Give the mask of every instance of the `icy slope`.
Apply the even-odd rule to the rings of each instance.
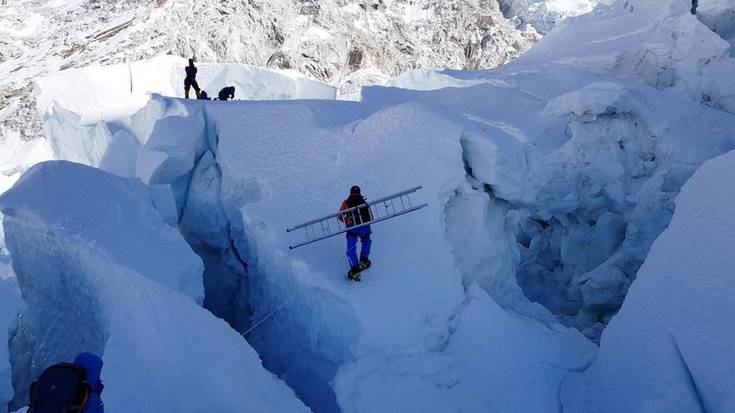
[[[22,294],[28,308],[23,314],[19,329],[11,341],[16,407],[26,401],[28,383],[49,363],[72,358],[79,351],[93,351],[104,356],[105,404],[112,411],[168,411],[197,412],[207,410],[227,412],[254,411],[301,411],[306,410],[287,387],[263,369],[256,354],[239,335],[176,289],[198,295],[201,291],[201,263],[174,229],[165,224],[155,209],[147,188],[138,181],[119,178],[86,166],[64,162],[49,162],[33,167],[14,188],[0,198],[0,207],[5,215],[6,234]]]
[[[553,410],[556,388],[566,370],[584,365],[594,347],[575,331],[556,326],[550,328],[529,318],[506,315],[462,270],[447,225],[464,225],[463,215],[451,212],[467,198],[472,215],[493,205],[479,201],[488,197],[467,185],[461,141],[466,121],[448,112],[420,104],[390,105],[319,101],[269,102],[203,102],[154,97],[140,113],[122,122],[136,141],[146,134],[145,144],[127,155],[139,156],[126,173],[141,177],[172,193],[180,211],[180,226],[205,261],[206,307],[243,330],[281,305],[281,309],[252,332],[249,338],[269,369],[279,374],[316,411],[423,410],[441,398],[443,406],[462,406],[471,411],[494,405],[504,411],[519,403],[513,389],[527,389],[535,395],[522,401],[525,410]],[[375,225],[375,264],[361,286],[348,284],[344,278],[346,267],[342,237],[291,253],[285,227],[334,209],[353,183],[360,183],[372,198],[422,183],[429,208],[388,225]],[[494,356],[483,352],[490,345],[510,362],[523,364],[523,372],[509,378]],[[517,294],[506,299],[520,309],[531,306],[516,285]],[[491,328],[497,322],[508,333],[477,336],[472,332]],[[396,397],[407,391],[421,391],[425,398]],[[498,384],[492,391],[477,387],[488,380]],[[541,307],[528,312],[542,318],[547,314]],[[515,346],[516,342],[539,342],[539,346]],[[533,379],[548,375],[548,382]],[[251,320],[241,319],[252,310]]]
[[[511,340],[527,340],[540,326],[525,319],[510,319],[517,330],[500,339],[484,339],[457,332],[484,328],[497,316],[483,291],[474,305],[466,308],[461,274],[456,268],[451,246],[445,235],[444,210],[457,190],[468,191],[461,156],[461,125],[422,104],[399,105],[375,112],[361,105],[334,104],[273,103],[218,107],[207,121],[215,125],[219,144],[215,153],[222,172],[222,203],[231,226],[230,234],[248,267],[251,291],[250,298],[256,320],[270,312],[277,304],[296,296],[278,315],[256,329],[250,339],[270,368],[282,375],[314,409],[331,412],[330,392],[334,391],[338,405],[343,411],[421,411],[440,399],[443,406],[463,406],[472,411],[488,404],[505,392],[500,386],[473,400],[465,400],[467,394],[481,395],[474,375],[490,380],[497,375],[494,358],[485,359],[472,339],[509,349]],[[374,226],[374,264],[359,287],[345,282],[344,238],[340,237],[289,253],[286,245],[293,241],[283,228],[336,208],[350,184],[358,184],[375,197],[422,183],[425,200],[431,204],[427,209],[386,225]],[[578,334],[561,331],[548,333],[559,345],[544,346],[537,354],[524,348],[522,356],[511,349],[508,357],[529,357],[529,369],[541,374],[539,359],[578,367],[590,349]],[[523,402],[524,409],[531,410],[554,403],[543,394]],[[534,388],[524,374],[506,380],[508,388]],[[496,400],[501,411],[519,400]],[[334,389],[323,387],[336,372]],[[275,116],[282,120],[276,125],[263,121]],[[447,382],[446,368],[457,378]],[[424,395],[420,398],[403,397],[412,392]],[[484,316],[463,315],[477,311]],[[558,370],[550,380],[559,380]],[[237,131],[249,130],[247,137]]]
[[[501,211],[485,217],[494,225],[491,237],[479,237],[461,249],[479,248],[495,258],[470,271],[500,304],[506,301],[509,283],[498,283],[511,271],[529,298],[543,304],[567,324],[577,326],[593,339],[622,302],[626,291],[653,240],[664,230],[673,210],[673,197],[698,164],[735,146],[735,116],[705,108],[692,101],[641,85],[559,67],[552,71],[513,72],[504,70],[481,74],[484,85],[424,92],[369,87],[364,93],[364,104],[396,104],[419,101],[460,113],[480,130],[467,128],[462,135],[464,158],[472,175],[496,200],[492,209]],[[468,237],[468,230],[461,225],[455,229],[460,239]],[[469,256],[465,264],[471,267],[483,262]],[[528,314],[527,309],[514,308],[511,300],[507,306]]]
[[[732,12],[728,7],[717,2],[702,1],[704,15],[700,18],[706,21],[710,18],[724,21],[728,28],[714,32],[691,13],[692,2],[688,0],[616,0],[608,6],[602,5],[589,14],[566,20],[535,47],[514,63],[520,67],[529,68],[552,64],[573,66],[599,73],[611,73],[645,82],[659,89],[671,88],[707,105],[735,112],[735,60],[730,55],[731,44],[720,36],[729,36]],[[716,23],[712,23],[713,29],[718,27]]]
[[[676,211],[669,227],[654,244],[619,313],[604,332],[598,357],[587,372],[573,375],[565,381],[561,398],[567,412],[731,412],[735,407],[735,374],[735,333],[731,317],[735,302],[733,295],[735,256],[731,247],[735,241],[733,230],[735,226],[735,196],[731,185],[735,172],[735,152],[731,152],[704,164],[684,186],[676,201]]]

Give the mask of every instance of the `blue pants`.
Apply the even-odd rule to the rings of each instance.
[[[361,242],[361,250],[360,257],[367,259],[369,256],[372,242],[370,238],[371,230],[370,225],[347,232],[347,249],[346,254],[350,262],[352,269],[358,265],[357,246],[358,236]]]

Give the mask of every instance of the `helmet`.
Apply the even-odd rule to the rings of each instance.
[[[357,195],[361,194],[361,190],[360,187],[355,185],[356,186],[352,186],[350,190],[350,195]]]

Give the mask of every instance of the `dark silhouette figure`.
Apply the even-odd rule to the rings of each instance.
[[[193,87],[195,91],[197,97],[199,97],[200,91],[199,85],[196,80],[197,69],[194,64],[194,60],[189,58],[189,65],[185,69],[186,75],[184,83],[185,91],[185,98],[189,99],[189,92],[191,87]]]
[[[102,359],[91,353],[81,353],[75,358],[74,363],[58,363],[48,367],[30,387],[30,403],[28,413],[47,413],[56,412],[79,413],[104,413],[104,405],[101,399],[101,394],[104,388],[100,376],[103,364]]]
[[[225,101],[234,99],[235,93],[235,88],[234,86],[230,86],[224,88],[219,91],[218,98],[221,101]]]

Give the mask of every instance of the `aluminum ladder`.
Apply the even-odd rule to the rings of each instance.
[[[303,229],[304,231],[305,239],[293,245],[289,246],[289,249],[294,249],[326,239],[359,228],[413,212],[428,206],[427,202],[414,207],[410,195],[423,188],[418,186],[359,206],[351,208],[313,220],[287,229],[286,232],[292,232]],[[369,207],[371,221],[363,224],[348,227],[341,221],[337,218],[366,206]]]

